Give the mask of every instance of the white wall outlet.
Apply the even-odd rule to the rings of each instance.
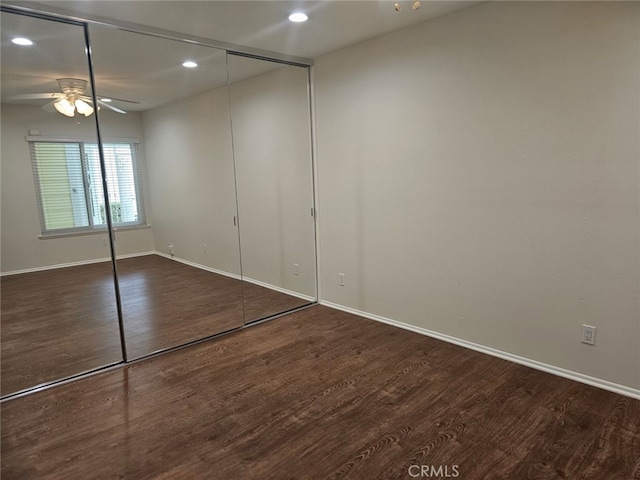
[[[345,274],[343,273],[339,273],[338,275],[339,285],[341,286],[345,286]]]
[[[174,248],[173,244],[169,244],[171,245],[168,245],[168,250],[170,255],[173,256],[174,254]]]
[[[584,324],[582,326],[582,338],[581,342],[586,344],[595,345],[596,328],[597,327]]]
[[[294,275],[299,275],[300,271],[299,268],[299,264],[295,263],[293,265],[293,271]]]
[[[108,240],[107,238],[103,238],[103,243],[102,241],[103,246],[108,246]]]
[[[207,252],[207,244],[205,243],[203,243],[203,253],[206,254]]]

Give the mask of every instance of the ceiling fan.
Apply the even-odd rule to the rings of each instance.
[[[45,111],[56,111],[69,117],[74,117],[76,112],[87,117],[94,113],[93,100],[91,96],[86,95],[88,81],[75,78],[61,78],[56,80],[60,88],[61,92],[26,94],[10,97],[14,100],[54,99],[42,107]],[[112,98],[99,98],[97,102],[99,107],[104,107],[121,114],[126,114],[127,112],[108,103],[114,100],[129,103],[140,103],[134,101]]]

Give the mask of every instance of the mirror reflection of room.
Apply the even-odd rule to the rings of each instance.
[[[313,202],[307,69],[247,58],[227,57],[225,50],[100,27],[90,26],[97,83],[102,92],[113,97],[111,102],[139,117],[142,177],[140,198],[144,198],[147,221],[134,228],[117,229],[116,253],[127,347],[132,358],[226,331],[251,322],[315,302],[315,251],[312,210]],[[142,253],[132,257],[118,238],[135,233],[151,242],[150,246],[138,248]],[[116,126],[123,115],[108,110],[100,117],[111,120],[100,125],[105,138],[118,136]]]
[[[1,267],[1,394],[5,395],[119,362],[122,358],[115,293],[105,213],[105,205],[97,147],[97,133],[93,111],[83,28],[77,25],[55,22],[2,12],[2,104]],[[72,106],[85,112],[70,115],[61,113]]]
[[[312,162],[311,158],[310,115],[308,96],[308,70],[299,66],[285,65],[237,55],[228,55],[231,106],[241,242],[245,322],[249,322],[277,313],[293,309],[315,301],[316,293]]]
[[[87,63],[83,27],[3,12],[3,31],[36,39],[32,46],[9,44],[3,35],[2,76],[2,395],[207,338],[315,302],[316,280],[308,77],[308,68],[229,55],[222,49],[95,25],[88,25],[96,96]]]
[[[225,52],[217,49],[91,25],[90,29],[97,87],[113,104],[127,113],[100,110],[100,126],[104,142],[126,135],[137,150],[139,172],[135,195],[145,216],[135,225],[115,225],[118,281],[120,286],[123,321],[129,358],[135,358],[242,326],[243,322],[240,258],[237,227],[237,218]]]

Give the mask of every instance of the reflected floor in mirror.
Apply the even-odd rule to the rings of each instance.
[[[6,395],[14,392],[119,361],[121,356],[111,269],[110,264],[100,263],[3,277],[1,310],[2,394]],[[148,255],[118,260],[118,270],[128,353],[130,359],[239,327],[244,323],[242,300],[243,289],[246,300],[245,308],[250,321],[305,305],[308,301],[249,283],[194,267],[156,255]]]
[[[295,308],[309,303],[308,301],[223,275],[192,266],[157,255],[148,255],[118,260],[117,264],[128,353],[129,358],[136,358],[159,350],[173,347],[242,326],[245,318],[251,321]],[[243,294],[245,298],[245,314],[243,317]]]
[[[128,358],[137,358],[164,349],[169,348],[233,329],[243,325],[242,302],[242,288],[239,280],[191,266],[155,254],[118,260],[117,265]]]
[[[5,395],[116,362],[122,359],[111,264],[103,262],[94,264],[5,276],[1,278],[0,328],[1,336],[1,394]]]
[[[312,301],[293,296],[243,281],[243,298],[245,323],[249,323],[277,314],[286,312],[312,303]]]

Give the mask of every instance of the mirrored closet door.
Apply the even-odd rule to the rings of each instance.
[[[239,218],[245,324],[309,304],[316,300],[316,264],[313,209],[314,205],[308,68],[230,54],[228,62]]]
[[[2,95],[1,182],[1,326],[1,392],[4,396],[121,361],[122,355],[103,188],[97,144],[97,131],[91,103],[91,84],[83,26],[1,12],[1,91]]]
[[[2,203],[1,392],[4,396],[220,334],[310,304],[317,299],[308,67],[225,52],[215,41],[185,41],[170,35],[39,15],[33,16],[2,6]]]
[[[90,29],[97,89],[100,96],[100,128],[105,152],[116,241],[117,267],[128,360],[243,326],[243,309],[233,156],[225,51],[204,46],[92,25]]]

